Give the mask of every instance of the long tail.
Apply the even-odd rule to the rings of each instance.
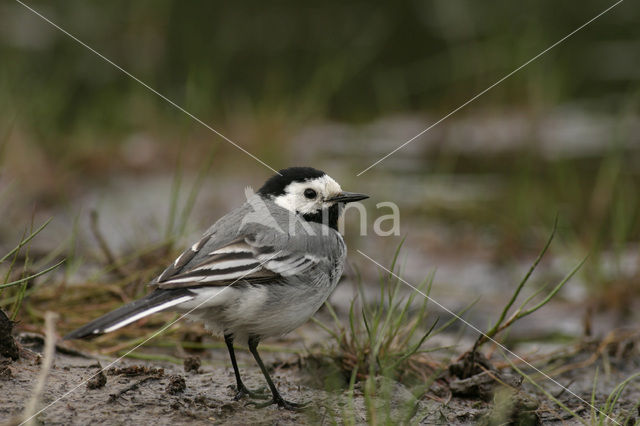
[[[74,331],[66,335],[63,339],[77,339],[81,338],[94,337],[101,334],[108,333],[149,315],[166,309],[192,299],[197,295],[184,288],[177,289],[163,290],[156,290],[145,297],[130,303],[100,317],[94,320]]]

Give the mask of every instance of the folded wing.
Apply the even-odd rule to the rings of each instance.
[[[211,251],[203,253],[207,248],[206,236],[178,257],[172,266],[166,269],[153,285],[163,289],[205,286],[225,286],[237,281],[253,283],[262,283],[275,282],[283,278],[300,273],[316,265],[319,259],[309,253],[293,253],[285,249],[277,249],[271,245],[260,245],[252,235],[245,235]]]

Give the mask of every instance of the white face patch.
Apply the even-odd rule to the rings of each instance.
[[[293,182],[286,186],[284,190],[284,194],[274,197],[273,201],[282,207],[296,213],[304,214],[316,212],[331,206],[335,202],[324,201],[339,194],[342,192],[340,185],[328,175],[323,176],[303,182]],[[307,198],[304,192],[308,189],[314,190],[317,195],[313,198]]]

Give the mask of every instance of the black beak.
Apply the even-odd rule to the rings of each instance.
[[[339,194],[326,200],[330,202],[337,202],[346,203],[358,201],[363,200],[369,198],[369,196],[364,194],[349,192],[344,191]]]

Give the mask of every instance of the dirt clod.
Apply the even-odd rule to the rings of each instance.
[[[13,327],[13,323],[6,315],[1,309],[0,312],[0,355],[13,360],[14,361],[18,360],[19,356],[19,350],[14,340],[12,335]]]
[[[175,394],[182,393],[186,388],[186,383],[184,377],[180,375],[173,375],[169,377],[169,383],[166,389],[167,393],[171,394]]]
[[[185,372],[191,372],[198,373],[198,371],[201,365],[201,361],[199,357],[195,356],[191,357],[189,357],[185,358],[183,363]]]
[[[10,380],[13,376],[13,374],[11,368],[5,365],[0,365],[0,380]]]
[[[87,389],[97,389],[101,388],[105,386],[107,382],[107,378],[102,369],[100,371],[87,382]]]
[[[497,391],[493,402],[492,409],[477,424],[482,425],[508,424],[525,425],[537,425],[541,423],[540,418],[536,411],[539,407],[539,402],[535,397],[518,393],[514,393],[512,388],[503,387]]]
[[[507,384],[513,388],[518,388],[522,382],[522,378],[517,375],[509,374],[505,372],[495,372],[488,371],[479,373],[465,379],[455,379],[450,382],[449,386],[453,395],[466,398],[478,398],[484,401],[488,401],[492,399],[494,394],[494,390],[502,383]]]
[[[480,374],[486,371],[497,371],[493,365],[481,352],[475,351],[469,351],[462,356],[459,361],[454,363],[449,366],[449,373],[454,376],[460,379],[466,379],[478,374]]]

